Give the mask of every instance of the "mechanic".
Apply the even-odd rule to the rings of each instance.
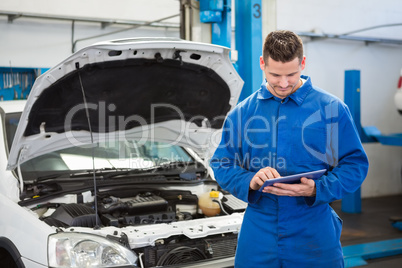
[[[368,160],[348,108],[340,99],[313,85],[310,77],[301,75],[306,63],[301,38],[291,31],[275,31],[268,34],[265,40],[260,65],[266,77],[259,90],[238,104],[225,120],[221,141],[212,158],[210,164],[220,186],[248,204],[238,239],[238,245],[235,258],[235,267],[321,267],[345,267],[340,240],[342,221],[331,207],[329,203],[357,190],[361,185],[368,172]],[[304,177],[296,184],[276,183],[259,191],[264,181],[282,176],[308,172],[325,168],[327,173],[315,180]]]

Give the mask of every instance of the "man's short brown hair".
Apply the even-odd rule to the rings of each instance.
[[[263,49],[263,58],[266,65],[269,57],[276,61],[279,61],[285,63],[293,60],[297,57],[301,63],[303,56],[303,43],[300,37],[291,31],[283,30],[277,30],[279,31],[274,31],[268,34],[264,42]]]

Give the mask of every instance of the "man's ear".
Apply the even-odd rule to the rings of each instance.
[[[263,57],[264,56],[260,56],[260,66],[261,70],[264,70],[265,68],[265,63]]]
[[[303,58],[301,62],[301,70],[304,70],[306,62],[306,56],[303,56]]]

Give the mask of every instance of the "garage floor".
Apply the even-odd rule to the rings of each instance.
[[[343,229],[341,237],[342,247],[354,245],[400,238],[402,240],[402,231],[392,227],[389,218],[393,216],[402,216],[402,195],[395,195],[397,196],[392,196],[362,199],[362,212],[358,214],[352,214],[341,212],[341,201],[336,201],[331,204],[334,209],[343,220]],[[402,253],[391,257],[377,258],[371,260],[367,260],[368,265],[360,266],[356,266],[354,267],[385,268],[402,268]]]

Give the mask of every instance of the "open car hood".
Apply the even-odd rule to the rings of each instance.
[[[192,148],[202,155],[209,151],[219,141],[221,129],[226,115],[236,104],[243,85],[243,82],[230,61],[228,48],[219,46],[167,38],[141,38],[120,40],[98,43],[80,50],[36,79],[17,129],[9,157],[8,169],[13,169],[18,165],[40,155],[76,145],[81,145],[114,139],[150,139],[168,142]]]

